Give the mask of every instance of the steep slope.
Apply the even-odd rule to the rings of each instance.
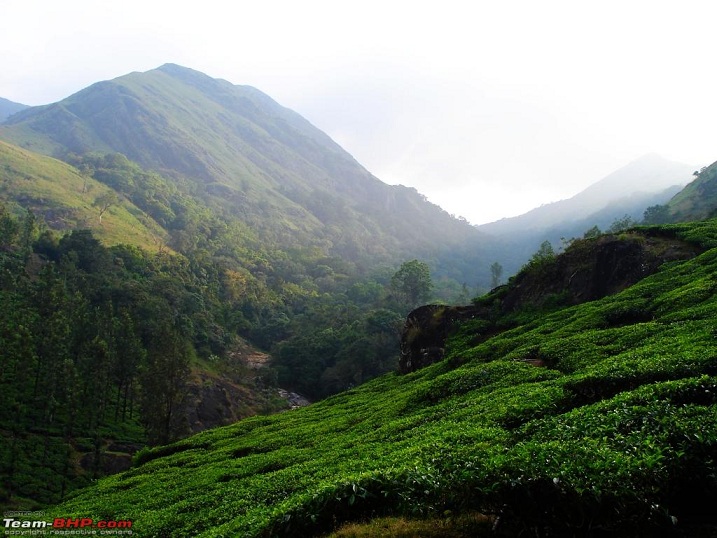
[[[6,99],[0,97],[0,124],[8,118],[8,117],[29,107],[20,103],[16,103]]]
[[[453,218],[410,188],[386,185],[375,178],[326,135],[297,114],[281,106],[255,88],[234,85],[170,63],[147,73],[134,73],[109,81],[97,83],[56,104],[29,109],[11,118],[0,130],[0,137],[37,152],[63,157],[68,153],[119,152],[149,169],[189,182],[191,191],[213,206],[231,214],[272,239],[286,244],[314,245],[350,259],[400,259],[408,256],[429,255],[436,250],[433,245],[457,245],[469,239],[480,242],[481,234],[466,223]]]
[[[667,202],[669,217],[674,222],[697,220],[714,216],[717,205],[717,162],[699,172],[694,180]]]
[[[97,200],[111,191],[108,187],[88,177],[81,175],[78,170],[58,160],[31,152],[0,141],[0,200],[12,201],[31,211],[56,230],[68,230],[82,228],[92,229],[98,238],[111,245],[122,243],[132,244],[152,250],[156,249],[157,243],[165,234],[161,227],[148,218],[139,218],[142,212],[128,200],[117,198],[100,219]]]
[[[101,481],[47,513],[51,516],[131,521],[134,532],[155,536],[315,536],[341,522],[388,514],[433,516],[474,511],[484,513],[499,535],[579,535],[622,536],[693,535],[698,525],[715,527],[713,507],[717,497],[717,386],[713,320],[717,310],[714,276],[717,266],[717,222],[653,228],[653,235],[675,236],[705,251],[690,261],[668,263],[660,271],[615,295],[571,307],[526,309],[500,321],[506,330],[491,334],[484,318],[465,321],[446,347],[446,360],[405,376],[392,374],[312,406],[283,415],[250,419],[138,455],[134,469]],[[530,269],[543,272],[552,265],[547,262]]]

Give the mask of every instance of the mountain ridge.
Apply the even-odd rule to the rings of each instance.
[[[29,107],[30,106],[19,103],[14,102],[4,98],[0,97],[0,124],[4,122],[7,118]]]
[[[560,227],[571,221],[590,222],[599,213],[612,204],[620,204],[622,200],[633,198],[632,206],[645,208],[657,199],[665,201],[669,200],[673,187],[686,185],[691,179],[693,166],[667,160],[651,152],[631,162],[597,181],[570,198],[546,204],[520,215],[478,226],[480,230],[497,235],[513,234],[517,232],[539,233],[552,228]],[[609,221],[604,217],[594,224],[603,227],[612,220],[623,215],[615,213]]]
[[[435,245],[460,245],[470,238],[474,244],[488,241],[485,236],[467,223],[456,219],[411,188],[386,185],[360,165],[352,156],[306,120],[254,88],[232,84],[171,63],[144,73],[133,73],[108,81],[98,82],[57,103],[22,111],[0,127],[0,138],[38,152],[61,157],[67,153],[120,152],[145,167],[184,183],[195,194],[249,224],[290,241],[316,245],[348,256],[353,246],[386,260],[396,260],[398,256],[434,256]],[[477,277],[465,274],[463,281],[474,281]]]

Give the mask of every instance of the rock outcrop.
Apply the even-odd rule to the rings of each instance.
[[[501,309],[506,312],[516,311],[526,306],[541,307],[547,302],[558,300],[563,305],[572,305],[594,300],[619,292],[656,272],[663,263],[689,259],[700,253],[701,249],[695,245],[657,231],[645,230],[639,232],[601,236],[595,239],[576,241],[563,253],[550,262],[534,268],[529,267],[522,271],[507,285],[501,300]]]
[[[473,306],[460,306],[426,305],[418,308],[409,313],[401,335],[401,343],[399,361],[399,370],[402,374],[411,372],[443,359],[445,351],[445,341],[457,322],[477,317],[484,309]]]
[[[506,316],[527,308],[539,311],[574,305],[598,299],[618,292],[654,273],[666,262],[690,259],[702,252],[698,246],[675,237],[668,232],[658,229],[645,229],[617,235],[604,235],[595,239],[575,241],[563,254],[551,259],[528,265],[506,285],[498,287],[469,306],[428,305],[420,307],[409,313],[402,332],[399,365],[399,373],[409,373],[444,359],[446,339],[460,322],[476,318],[485,319],[487,328],[485,334],[495,334],[499,329],[495,325],[496,320],[503,318],[502,328],[510,325],[504,321]]]

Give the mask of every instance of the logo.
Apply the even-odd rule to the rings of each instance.
[[[13,512],[6,513],[2,520],[3,535],[8,536],[40,536],[44,535],[65,536],[82,535],[103,536],[133,535],[132,520],[95,520],[91,518],[56,518],[52,520],[43,519],[44,512]],[[18,516],[30,516],[27,520]]]

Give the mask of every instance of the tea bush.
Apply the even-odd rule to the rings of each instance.
[[[713,508],[717,495],[717,346],[714,321],[717,310],[712,275],[717,274],[717,250],[709,250],[691,261],[671,264],[623,292],[594,302],[527,317],[518,325],[490,335],[485,321],[466,322],[448,343],[446,360],[405,376],[390,374],[308,407],[276,416],[250,419],[141,454],[133,470],[101,480],[48,512],[52,515],[134,520],[133,529],[142,536],[307,536],[325,533],[343,522],[392,515],[434,517],[446,512],[494,515],[498,535],[656,536],[675,531],[687,533],[695,520],[716,523]],[[712,222],[656,227],[711,248],[717,244],[717,226]]]

